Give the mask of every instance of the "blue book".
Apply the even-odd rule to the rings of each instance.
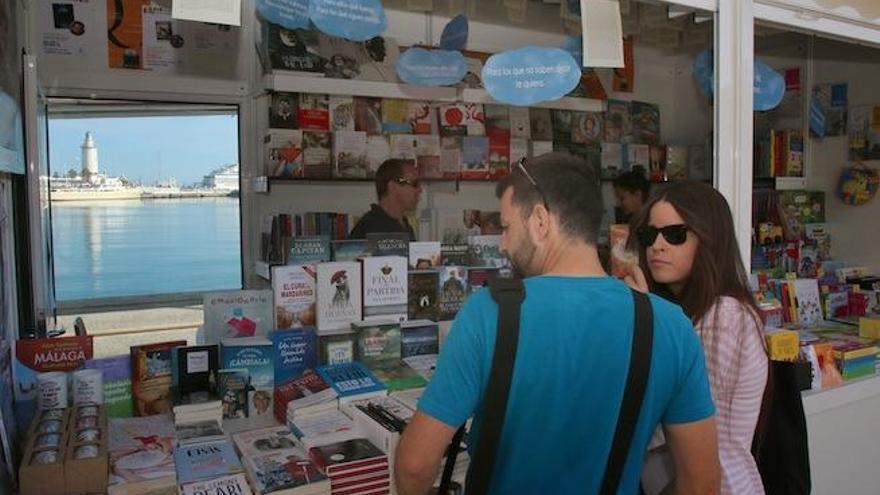
[[[226,440],[214,441],[216,442],[203,443],[187,446],[178,446],[174,451],[174,457],[177,473],[177,481],[179,485],[206,479],[211,479],[227,475],[237,474],[243,471],[242,465],[232,445]]]
[[[274,372],[274,350],[272,342],[266,338],[256,337],[252,338],[225,339],[221,341],[221,369],[236,369],[247,370],[250,381],[247,410],[249,418],[258,420],[262,418],[273,418]]]
[[[319,366],[316,371],[324,380],[332,386],[339,396],[340,401],[345,402],[355,399],[365,398],[369,396],[387,395],[387,388],[375,375],[360,362],[338,364]]]
[[[279,385],[301,376],[306,369],[312,369],[317,366],[318,354],[317,336],[314,327],[304,327],[295,329],[276,330],[271,335],[274,351],[274,383]]]
[[[331,260],[330,239],[330,235],[317,235],[315,236],[302,236],[293,238],[287,264],[310,264],[326,262]]]

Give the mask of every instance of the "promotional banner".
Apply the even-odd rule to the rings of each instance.
[[[401,55],[396,64],[397,72],[400,80],[407,84],[433,86],[444,86],[456,84],[464,78],[467,66],[463,55],[459,51],[437,50],[431,50],[420,48],[410,48]]]
[[[564,96],[576,87],[581,77],[581,69],[569,53],[559,48],[529,46],[499,53],[489,58],[482,71],[482,78],[486,89],[492,97],[502,103],[521,106],[528,106],[542,101],[555,100]]]
[[[358,42],[363,42],[380,35],[386,30],[387,20],[383,6],[379,0],[309,0],[309,17],[318,29],[327,34]]]
[[[272,23],[277,24],[289,29],[307,28],[309,25],[309,0],[256,0],[256,8],[259,14],[266,20]]]

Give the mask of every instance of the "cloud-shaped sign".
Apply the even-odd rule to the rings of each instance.
[[[783,76],[761,60],[754,59],[753,109],[757,111],[764,111],[772,109],[780,104],[785,92],[785,82]],[[702,92],[707,96],[711,98],[714,92],[714,59],[712,50],[705,50],[696,57],[693,68],[694,75]]]
[[[309,0],[309,17],[316,27],[326,34],[358,42],[366,41],[382,34],[387,29],[387,20],[383,6],[379,0]]]
[[[280,25],[287,29],[307,28],[309,25],[309,0],[256,0],[256,9],[263,18],[272,23]]]
[[[440,48],[446,50],[463,50],[466,46],[469,34],[469,25],[468,18],[461,14],[452,19],[444,28],[440,40]]]
[[[396,63],[396,67],[399,78],[404,82],[408,84],[434,86],[442,86],[455,84],[462,80],[466,72],[466,62],[462,54],[458,51],[438,50],[429,50],[422,48],[411,48],[402,53]]]
[[[539,102],[560,99],[576,87],[581,77],[581,69],[569,53],[559,48],[528,46],[521,48],[502,52],[492,56],[488,59],[482,70],[482,78],[486,89],[493,98],[502,103],[523,106],[531,105]]]

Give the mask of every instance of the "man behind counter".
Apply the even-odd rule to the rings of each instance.
[[[415,240],[414,231],[405,217],[405,212],[413,210],[417,207],[421,191],[416,168],[411,162],[399,159],[390,159],[383,162],[376,173],[375,182],[378,199],[378,204],[372,204],[370,210],[362,216],[349,235],[350,239],[363,239],[370,233],[403,232],[408,233],[411,240]]]

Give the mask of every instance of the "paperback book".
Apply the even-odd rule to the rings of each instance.
[[[261,22],[261,41],[259,53],[266,72],[273,70],[293,71],[306,75],[318,77],[323,76],[326,60],[319,52],[318,31],[309,29],[287,29],[277,24],[266,22]]]
[[[467,281],[467,268],[463,266],[442,266],[439,271],[440,275],[439,303],[439,320],[453,320],[462,306],[468,294]]]
[[[219,423],[215,420],[206,420],[192,423],[180,424],[175,424],[175,434],[178,446],[182,446],[213,442],[227,439],[226,436]]]
[[[366,240],[362,239],[349,239],[347,240],[335,240],[331,241],[332,260],[339,262],[347,261],[352,262],[356,261],[360,258],[371,254]]]
[[[330,493],[330,482],[318,469],[302,449],[296,447],[288,449],[277,450],[247,458],[247,466],[258,492],[264,494],[284,491],[286,493]],[[291,491],[300,488],[304,491]]]
[[[368,136],[381,135],[383,130],[382,127],[382,100],[378,98],[354,97],[354,106],[355,112],[354,116],[355,130],[365,132]]]
[[[531,139],[530,109],[527,107],[511,106],[509,108],[510,138],[517,138],[526,140]]]
[[[605,142],[618,142],[627,143],[632,142],[632,124],[630,102],[619,100],[609,99],[607,102],[607,109],[605,121]]]
[[[132,376],[131,355],[126,355],[103,358],[91,359],[85,362],[85,369],[98,369],[102,370],[104,405],[107,417],[129,417],[133,415],[132,385],[131,380]]]
[[[274,381],[277,386],[299,377],[307,370],[315,367],[318,363],[318,345],[316,332],[313,327],[304,327],[304,328],[274,331],[271,335],[274,351]]]
[[[353,97],[340,95],[330,95],[328,101],[330,124],[330,130],[335,131],[355,131],[355,110]]]
[[[401,357],[405,358],[422,355],[439,353],[439,327],[436,322],[428,320],[412,320],[401,324]]]
[[[424,319],[437,321],[439,315],[439,303],[438,299],[439,279],[439,273],[435,270],[425,270],[421,271],[411,271],[408,275],[408,319]]]
[[[462,139],[462,166],[461,175],[463,179],[488,179],[490,174],[489,159],[489,138],[485,137],[471,136],[467,136]]]
[[[300,99],[298,117],[299,128],[303,130],[322,131],[327,131],[331,130],[330,125],[329,96],[325,94],[318,94],[302,93]]]
[[[174,443],[174,427],[170,415],[161,414],[144,417],[120,418],[108,418],[108,436],[107,447],[109,455],[109,482],[108,493],[115,494],[136,493],[139,487],[148,484],[154,488],[168,488],[173,489],[176,485],[176,469],[173,455]]]
[[[303,177],[311,179],[325,179],[331,177],[332,159],[332,135],[329,131],[303,130]]]
[[[466,119],[468,110],[467,104],[462,103],[451,103],[438,106],[439,126],[439,135],[446,137],[466,136],[468,132]]]
[[[281,92],[272,92],[270,98],[270,104],[269,127],[275,129],[298,129],[298,113],[299,95],[295,93]]]
[[[181,495],[252,495],[252,492],[245,476],[242,472],[231,476],[224,476],[212,479],[186,484],[180,487],[180,491]]]
[[[529,108],[529,112],[531,133],[531,139],[537,141],[552,141],[554,136],[553,123],[550,109],[544,108]]]
[[[247,369],[222,369],[217,371],[217,384],[218,394],[221,399],[222,415],[223,419],[236,419],[248,417],[249,412],[248,405],[248,391],[250,387],[249,373]]]
[[[323,335],[319,337],[320,355],[320,365],[349,363],[356,360],[356,352],[357,348],[356,335],[352,330],[347,332],[329,335]]]
[[[410,237],[408,233],[397,232],[387,233],[380,233],[367,233],[366,238],[368,247],[372,256],[408,256]]]
[[[602,114],[597,112],[576,112],[572,124],[572,142],[590,144],[598,144],[602,142],[604,134]]]
[[[204,340],[206,344],[218,344],[222,339],[261,336],[267,335],[274,325],[273,304],[272,290],[236,290],[229,291],[209,293],[204,296]]]
[[[292,239],[290,252],[288,258],[288,265],[310,265],[329,261],[331,257],[330,242],[330,235],[317,235],[315,236],[297,236]]]
[[[399,99],[386,98],[382,100],[381,108],[383,132],[389,134],[411,134],[411,126],[409,120],[409,110],[408,101]]]
[[[441,249],[441,242],[424,241],[422,242],[413,242],[409,243],[409,268],[419,270],[435,268],[440,265]]]
[[[271,270],[271,278],[274,297],[275,329],[283,329],[307,327],[313,327],[316,322],[315,318],[316,304],[316,271],[315,266],[310,264],[296,265],[274,265]]]
[[[637,101],[632,101],[631,107],[633,142],[654,145],[659,142],[660,130],[660,112],[659,108],[656,104]]]
[[[362,314],[361,267],[359,263],[349,262],[320,263],[317,268],[317,326],[318,334],[340,330],[347,330],[352,322],[361,320]]]
[[[192,392],[207,391],[212,388],[212,378],[218,367],[218,349],[216,345],[203,345],[199,346],[193,346],[177,347],[173,349],[171,355],[173,376],[172,383],[179,393],[184,394]]]
[[[387,389],[375,375],[360,362],[320,366],[317,370],[318,374],[334,388],[340,398],[340,402],[346,402],[371,396],[380,396],[387,395]]]
[[[221,343],[221,365],[223,369],[232,369],[247,370],[249,378],[247,415],[252,421],[271,420],[273,409],[274,370],[273,363],[274,348],[272,342],[263,336],[245,339],[224,339]]]
[[[379,322],[375,323],[357,322],[352,324],[357,340],[358,361],[363,362],[368,367],[384,361],[395,361],[401,358],[401,343],[400,324],[395,322]]]
[[[363,318],[367,320],[384,319],[405,320],[407,312],[407,258],[400,256],[372,256],[362,258],[363,288]]]
[[[500,249],[501,239],[501,235],[473,235],[468,237],[469,255],[470,261],[469,265],[476,267],[485,267],[500,268],[505,267],[509,264]]]
[[[355,131],[339,130],[334,133],[334,165],[333,176],[336,178],[367,178],[369,171],[369,167],[367,161],[367,136],[365,132]]]
[[[302,130],[283,130],[273,129],[268,132],[264,138],[264,148],[265,172],[268,177],[281,178],[300,178],[304,177]]]
[[[239,473],[243,471],[241,463],[232,446],[227,439],[217,441],[192,445],[182,445],[177,447],[174,452],[174,459],[177,470],[178,484],[185,484]]]
[[[461,172],[462,162],[462,147],[463,145],[461,137],[442,137],[440,140],[440,151],[439,164],[441,177],[445,179],[454,179],[458,178]]]
[[[367,157],[368,177],[374,177],[380,166],[387,160],[391,158],[391,146],[388,136],[382,135],[368,135],[367,140]]]
[[[169,412],[172,408],[171,399],[172,373],[172,349],[187,345],[185,340],[152,344],[135,346],[131,346],[132,384],[133,408],[135,416],[147,416]]]
[[[419,101],[413,100],[408,102],[408,119],[412,134],[423,135],[437,134],[437,123],[434,108],[430,101]]]

